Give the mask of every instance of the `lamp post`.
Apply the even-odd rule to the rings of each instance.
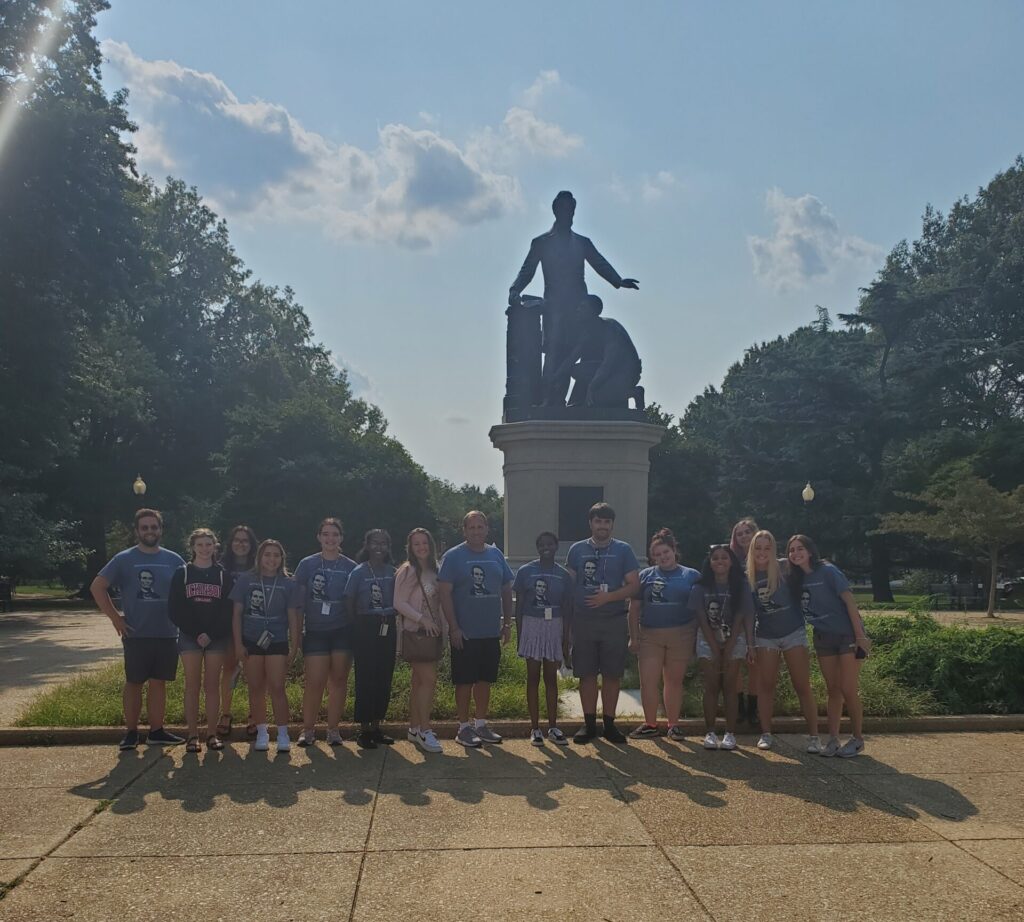
[[[801,496],[805,506],[810,504],[815,499],[815,492],[809,480],[801,492]]]
[[[133,491],[135,495],[141,497],[145,495],[147,488],[146,482],[142,479],[141,474],[137,474],[132,486]]]

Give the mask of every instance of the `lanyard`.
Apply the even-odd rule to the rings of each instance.
[[[326,562],[322,553],[319,555],[320,561],[320,565],[318,569],[319,574],[323,576],[330,583],[331,577],[327,574],[335,574],[340,568],[341,563],[340,558],[334,562],[336,566],[328,567],[326,566]]]
[[[273,597],[277,589],[278,580],[275,575],[269,594],[267,591],[262,574],[260,576],[260,584],[264,597],[264,612],[263,616],[266,620],[270,618],[270,610]]]
[[[378,576],[374,571],[371,565],[367,564],[370,573],[373,586],[376,587],[380,595],[382,610],[384,607],[384,595],[380,580],[386,578],[387,574],[383,576]],[[372,592],[371,594],[371,608],[372,606]]]
[[[598,547],[592,543],[596,559],[599,575],[598,582],[603,584],[607,582],[605,578],[606,574],[606,562],[609,554],[601,552],[606,549]],[[607,547],[610,549],[610,545]]]

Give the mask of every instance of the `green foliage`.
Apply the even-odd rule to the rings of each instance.
[[[913,569],[904,574],[902,590],[906,593],[921,595],[930,595],[932,586],[948,583],[948,575],[939,570],[927,569]]]
[[[882,659],[883,674],[911,686],[927,690],[946,713],[1020,713],[1024,708],[1024,632],[996,627],[981,630],[959,627],[940,627],[933,631],[911,630]]]
[[[121,697],[124,680],[123,666],[118,663],[79,676],[60,686],[41,693],[18,719],[17,726],[121,726],[124,720]],[[498,682],[492,687],[490,715],[496,719],[526,717],[525,683],[526,679],[525,661],[518,657],[514,638],[503,650]],[[411,672],[409,665],[400,661],[396,667],[387,719],[399,721],[407,719]],[[439,680],[432,716],[439,721],[456,717],[454,689],[449,680],[450,666],[448,651],[438,667]],[[302,656],[290,669],[286,688],[292,721],[302,723]],[[167,722],[176,726],[184,722],[183,672],[179,667],[177,680],[167,685]],[[240,681],[233,699],[232,713],[236,724],[244,724],[249,707],[247,692],[244,681]],[[350,674],[346,714],[351,717],[354,701],[354,677]],[[326,697],[319,719],[326,719]]]
[[[471,510],[477,510],[486,513],[490,526],[490,541],[503,549],[504,541],[504,508],[502,495],[492,486],[482,490],[476,485],[465,484],[458,488],[451,482],[431,477],[429,483],[430,505],[436,521],[435,537],[439,545],[439,549],[451,547],[463,542],[462,521],[465,513]]]

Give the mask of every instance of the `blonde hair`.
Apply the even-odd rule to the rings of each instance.
[[[746,565],[748,582],[752,590],[757,590],[757,579],[756,566],[754,562],[754,551],[757,540],[763,538],[769,542],[770,554],[767,570],[767,586],[769,594],[773,594],[779,587],[781,580],[781,574],[778,562],[777,543],[772,533],[766,530],[758,530],[752,537],[748,550]]]

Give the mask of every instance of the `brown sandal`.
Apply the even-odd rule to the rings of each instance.
[[[256,724],[250,722],[246,727],[246,735],[248,739],[255,739],[257,735],[258,730]]]
[[[188,738],[185,749],[186,753],[198,753],[201,751],[200,740],[198,736],[193,736]]]
[[[206,743],[208,750],[219,751],[224,749],[224,744],[218,735],[208,735]]]
[[[222,714],[216,728],[216,733],[218,737],[227,738],[231,737],[232,727],[232,715],[228,714]]]

